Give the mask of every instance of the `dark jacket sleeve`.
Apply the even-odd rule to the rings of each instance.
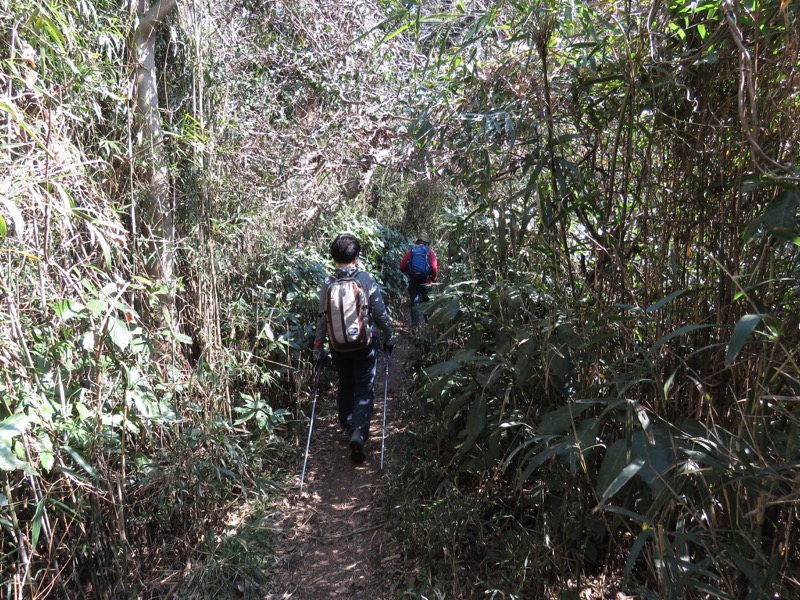
[[[391,318],[387,310],[379,287],[373,276],[369,273],[361,271],[357,276],[364,287],[369,297],[370,311],[373,323],[380,329],[383,334],[384,344],[393,336],[393,328]]]
[[[327,318],[325,313],[326,291],[331,279],[329,275],[324,281],[319,293],[318,314],[315,331],[314,349],[319,348],[323,346],[327,335]]]

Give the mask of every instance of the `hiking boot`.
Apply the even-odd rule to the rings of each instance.
[[[350,438],[349,444],[351,451],[351,460],[355,463],[360,463],[364,461],[366,457],[365,456],[363,447],[364,443],[364,439],[360,429],[355,429]]]

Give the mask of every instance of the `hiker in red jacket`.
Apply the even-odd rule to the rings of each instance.
[[[411,308],[411,324],[414,329],[420,325],[420,313],[415,307],[421,303],[429,300],[428,296],[432,288],[432,283],[436,281],[438,273],[438,267],[436,255],[430,247],[430,237],[425,233],[421,233],[412,247],[405,254],[400,264],[400,270],[408,276],[408,286]]]

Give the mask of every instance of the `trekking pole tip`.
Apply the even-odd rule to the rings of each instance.
[[[295,494],[287,496],[291,504],[295,505],[302,501],[308,500],[312,495],[307,488],[303,488],[296,492]]]

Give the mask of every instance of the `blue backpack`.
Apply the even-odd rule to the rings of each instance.
[[[411,254],[407,266],[407,271],[410,281],[414,283],[426,283],[432,274],[432,270],[429,258],[429,248],[423,244],[416,244],[411,250]]]

